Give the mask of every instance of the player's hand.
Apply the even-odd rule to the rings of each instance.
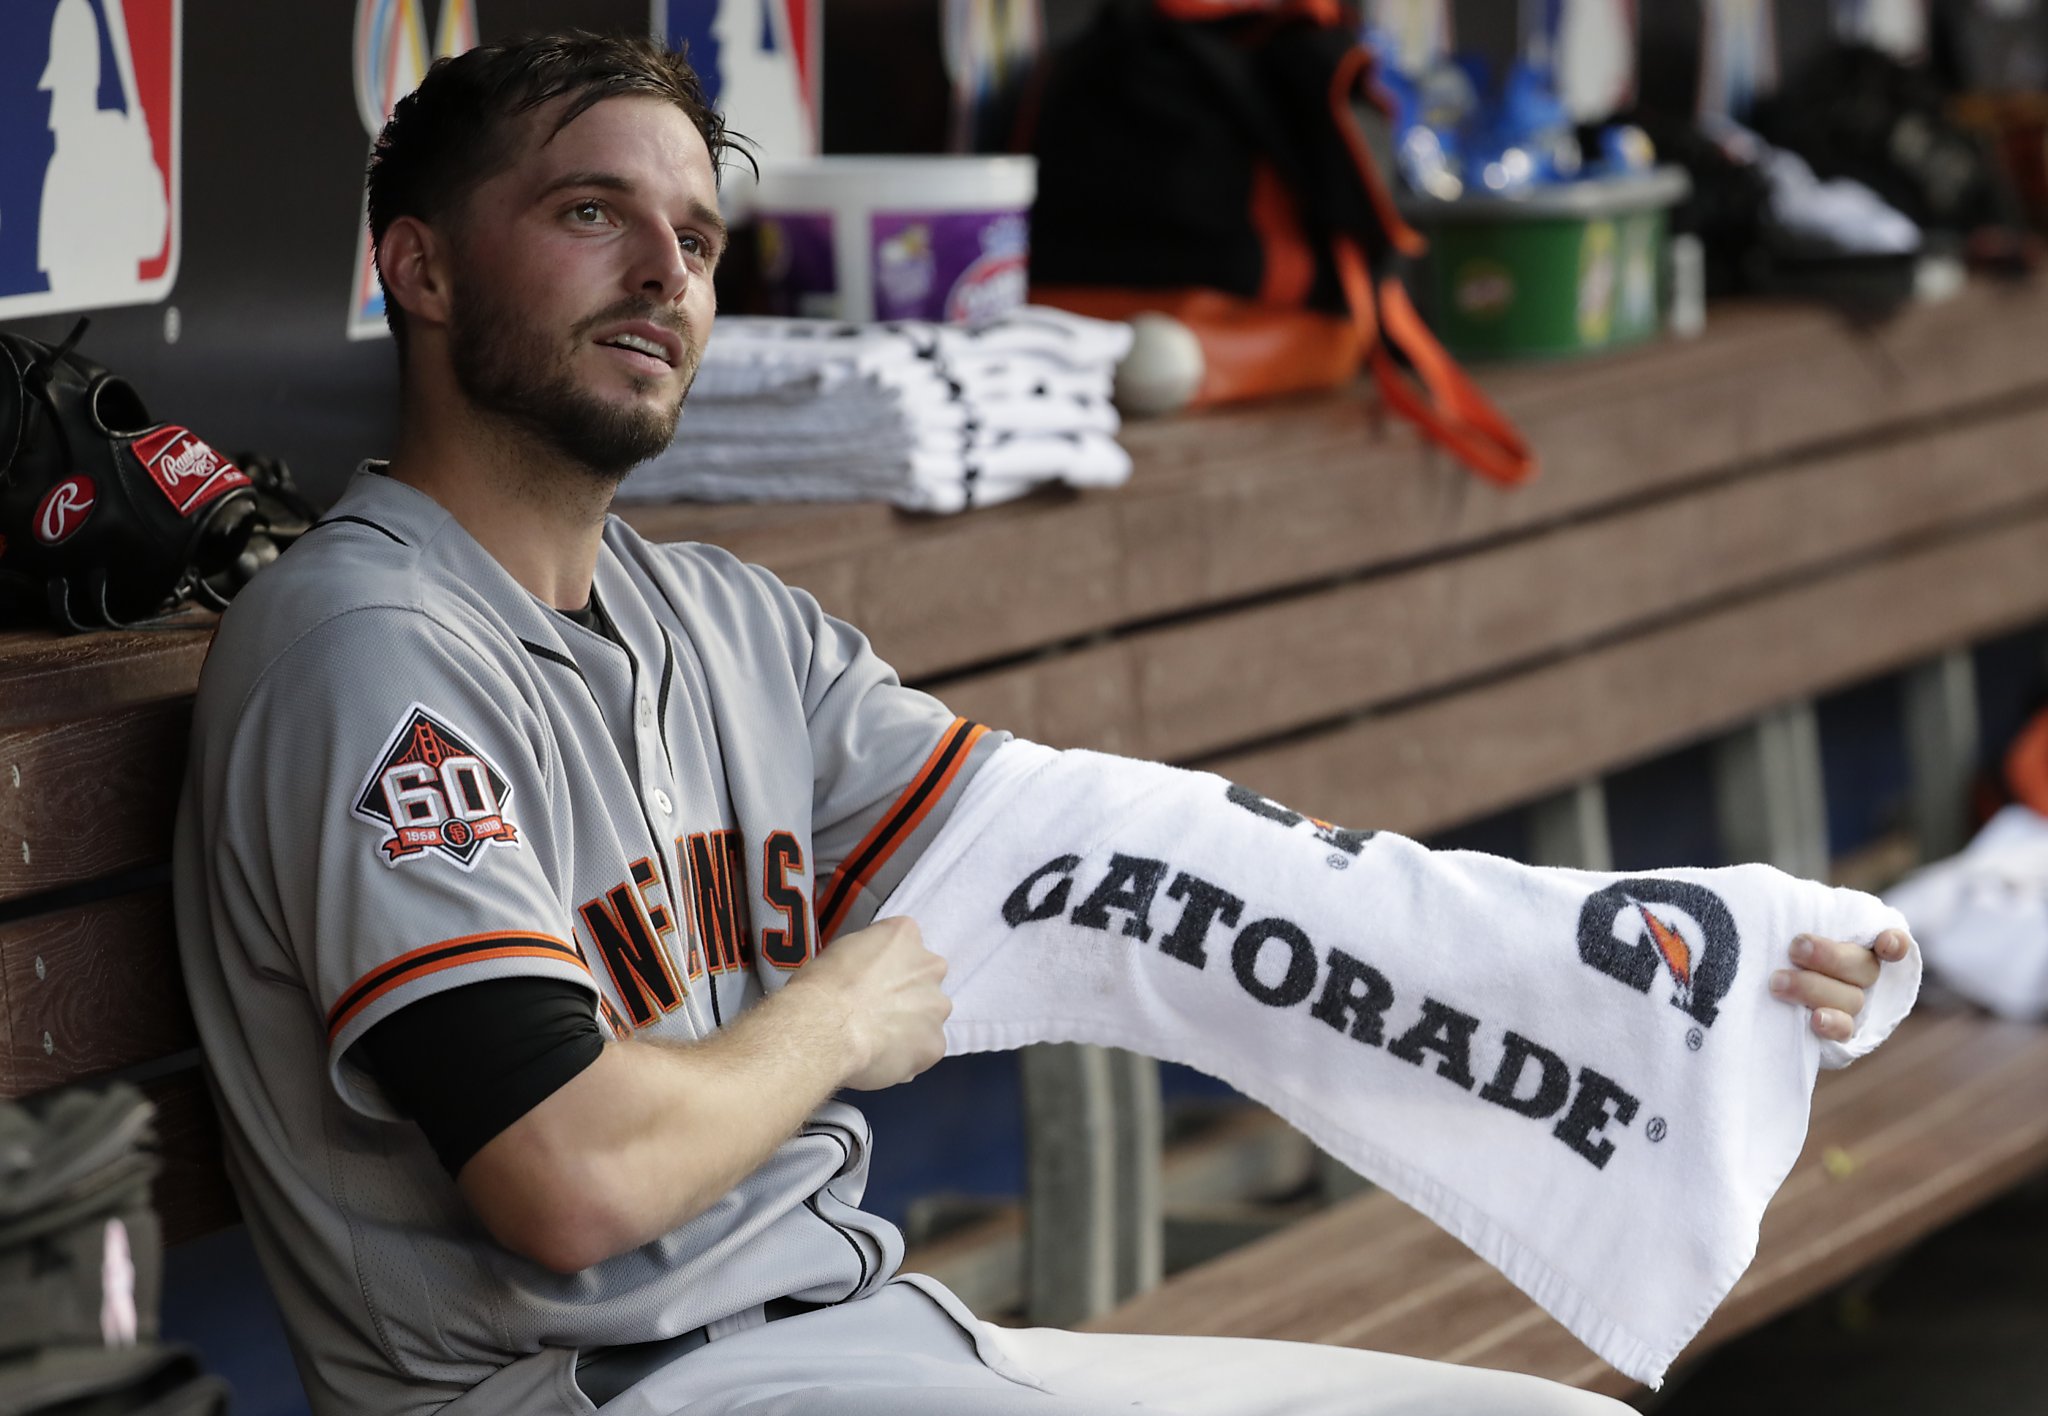
[[[1854,1017],[1863,1008],[1867,990],[1876,983],[1882,963],[1903,960],[1910,944],[1905,932],[1889,929],[1878,936],[1874,947],[1804,935],[1794,940],[1788,954],[1794,967],[1774,972],[1770,981],[1771,992],[1777,997],[1812,1009],[1811,1029],[1822,1038],[1845,1043],[1854,1031]]]
[[[919,926],[907,917],[894,917],[834,940],[830,947],[806,964],[791,984],[832,989],[843,1010],[851,1042],[848,1072],[841,1085],[860,1090],[876,1090],[906,1081],[930,1067],[944,1054],[943,1026],[953,1006],[941,988],[947,961],[924,947]]]

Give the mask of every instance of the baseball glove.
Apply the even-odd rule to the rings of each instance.
[[[138,627],[195,600],[218,609],[312,519],[280,463],[257,459],[246,472],[183,426],[154,421],[129,383],[74,351],[89,322],[83,319],[57,347],[0,332],[0,611],[12,620],[46,617],[71,630]]]

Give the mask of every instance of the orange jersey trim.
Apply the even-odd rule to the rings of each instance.
[[[411,951],[371,971],[343,993],[327,1017],[330,1044],[356,1016],[376,1000],[411,981],[450,968],[496,959],[527,957],[570,963],[588,974],[589,966],[575,945],[549,936],[516,932],[494,932],[446,940]]]
[[[833,874],[827,884],[819,914],[820,947],[829,942],[843,922],[855,897],[926,818],[951,785],[975,745],[988,731],[987,727],[957,717],[903,792]]]

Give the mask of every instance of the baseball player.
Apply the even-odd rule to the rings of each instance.
[[[236,1183],[316,1413],[910,1413],[1597,1412],[1614,1404],[1525,1378],[1337,1349],[1254,1342],[998,1332],[931,1281],[897,1276],[901,1236],[860,1206],[871,1135],[859,1111],[833,1094],[903,1082],[942,1055],[943,967],[908,920],[868,923],[1003,739],[901,685],[859,634],[768,574],[709,546],[651,546],[605,512],[619,478],[668,441],[713,317],[712,274],[726,240],[715,179],[726,136],[685,61],[644,41],[569,35],[474,51],[437,65],[380,137],[369,182],[371,223],[402,368],[402,431],[392,460],[362,468],[330,515],[239,599],[224,619],[201,685],[177,842],[178,932]],[[1845,1028],[1877,966],[1867,950],[1825,944],[1787,986],[1824,1030]]]

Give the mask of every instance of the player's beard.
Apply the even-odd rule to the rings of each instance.
[[[579,322],[561,344],[522,316],[518,303],[459,286],[449,329],[450,355],[457,384],[475,408],[507,420],[603,483],[615,485],[635,466],[667,447],[674,435],[683,402],[696,371],[700,349],[681,314],[646,301],[626,299]],[[682,350],[680,387],[673,402],[665,406],[611,403],[580,386],[571,365],[572,357],[596,328],[636,321],[650,322],[677,334]],[[644,394],[654,381],[635,377],[634,392]]]

